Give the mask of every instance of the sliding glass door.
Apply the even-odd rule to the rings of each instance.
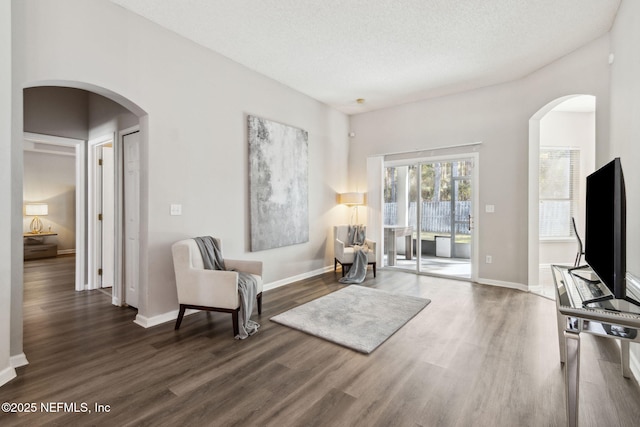
[[[472,275],[473,192],[473,159],[461,158],[457,159],[435,160],[425,159],[405,164],[401,162],[389,162],[385,168],[384,209],[384,266],[443,276],[470,279]]]

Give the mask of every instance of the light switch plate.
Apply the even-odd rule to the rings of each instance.
[[[180,204],[171,204],[170,210],[170,214],[173,216],[183,215],[182,214],[182,205]]]
[[[495,211],[495,206],[493,205],[485,205],[485,212],[488,213],[494,213]]]

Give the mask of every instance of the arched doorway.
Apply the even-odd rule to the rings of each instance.
[[[578,245],[572,223],[573,217],[577,226],[578,235],[583,237],[585,186],[586,176],[594,170],[595,160],[595,124],[596,98],[590,95],[570,95],[555,100],[544,106],[529,121],[529,266],[528,282],[530,291],[549,298],[555,297],[553,280],[551,276],[550,264],[564,264],[571,265],[575,262]]]
[[[139,130],[141,109],[130,101],[103,88],[76,82],[46,82],[32,85],[23,90],[24,102],[24,129],[28,132],[73,138],[84,143],[81,152],[83,157],[77,161],[84,164],[77,176],[78,186],[86,190],[87,197],[78,198],[79,205],[75,219],[79,224],[75,238],[77,251],[76,280],[76,290],[98,289],[95,278],[103,269],[101,260],[108,257],[103,252],[101,235],[98,231],[107,215],[103,211],[113,210],[115,227],[112,259],[116,286],[113,286],[113,303],[119,305],[124,302],[122,278],[125,267],[122,235],[124,230],[122,216],[117,214],[123,210],[124,200],[121,189],[124,185],[122,140],[125,134],[130,134],[132,129]],[[116,158],[115,173],[111,185],[115,192],[115,200],[109,203],[114,206],[101,205],[101,200],[97,201],[94,193],[97,187],[95,180],[96,174],[94,170],[101,169],[102,163],[100,158],[100,166],[91,162],[98,160],[92,155],[95,147],[91,145],[95,140],[105,141],[109,139],[114,149]]]

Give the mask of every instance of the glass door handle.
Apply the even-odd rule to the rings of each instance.
[[[468,229],[470,232],[473,228],[473,218],[471,214],[469,214],[468,217]]]

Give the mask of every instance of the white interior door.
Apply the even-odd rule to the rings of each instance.
[[[115,197],[114,193],[115,189],[114,182],[115,178],[114,171],[114,153],[113,146],[110,144],[102,147],[101,207],[102,218],[101,225],[101,265],[102,273],[99,287],[106,288],[112,287],[114,283],[115,261]]]
[[[139,239],[140,217],[139,209],[140,183],[140,151],[139,132],[123,135],[124,188],[124,302],[130,306],[138,308],[139,292]]]

